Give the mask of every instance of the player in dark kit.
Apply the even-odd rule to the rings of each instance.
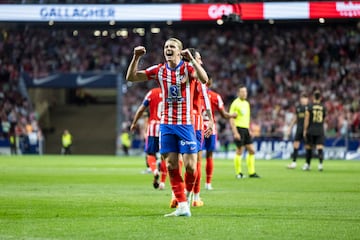
[[[306,94],[303,92],[300,96],[300,103],[296,108],[296,114],[293,119],[289,127],[289,136],[291,132],[294,125],[296,124],[296,132],[294,138],[293,146],[294,150],[292,156],[293,156],[292,161],[287,167],[290,169],[294,169],[297,165],[296,161],[297,161],[298,152],[300,145],[301,141],[304,141],[303,131],[304,127],[305,112],[306,112],[308,105],[308,98]]]
[[[324,123],[326,112],[325,106],[321,102],[321,95],[320,91],[316,90],[313,95],[314,99],[313,98],[313,103],[309,105],[307,110],[305,114],[304,127],[303,133],[305,138],[306,144],[305,146],[306,150],[306,162],[304,166],[303,165],[303,170],[310,170],[310,167],[312,155],[312,150],[315,146],[318,153],[319,163],[318,168],[319,172],[323,170],[323,151],[325,134],[324,133]]]

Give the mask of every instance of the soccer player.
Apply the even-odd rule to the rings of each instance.
[[[200,199],[201,181],[201,175],[202,171],[201,167],[202,159],[202,146],[204,141],[204,137],[209,137],[212,131],[214,125],[213,116],[210,103],[209,97],[208,97],[206,85],[198,81],[196,83],[194,95],[193,108],[193,122],[196,133],[197,143],[198,148],[197,159],[197,174],[193,188],[194,189],[190,189],[191,186],[186,186],[187,194],[189,198],[193,195],[192,207],[200,207],[204,205],[204,202]],[[200,53],[193,48],[189,48],[190,51],[196,61],[201,65],[203,65]],[[208,127],[204,132],[203,127],[203,110],[205,115],[208,119]],[[185,175],[186,180],[187,175]]]
[[[174,212],[165,215],[166,217],[173,216],[191,216],[190,208],[184,190],[184,182],[179,170],[178,153],[182,154],[185,168],[188,175],[187,180],[187,184],[194,184],[196,176],[197,154],[197,148],[195,132],[192,123],[193,97],[196,80],[207,83],[208,79],[207,74],[200,64],[196,62],[188,49],[183,50],[183,46],[181,41],[175,38],[170,38],[165,42],[163,51],[166,62],[155,65],[143,70],[138,70],[138,64],[140,59],[146,52],[145,46],[138,46],[134,48],[134,53],[126,74],[126,80],[134,82],[150,80],[156,80],[162,90],[163,102],[163,109],[161,117],[160,132],[160,153],[167,163],[171,186],[178,203],[178,207]],[[182,60],[182,56],[190,60],[190,64]]]
[[[308,107],[305,113],[304,128],[303,133],[306,143],[305,147],[306,151],[306,162],[304,166],[303,165],[303,170],[310,170],[310,167],[312,155],[312,149],[315,147],[318,153],[319,162],[318,169],[319,171],[323,171],[323,151],[325,134],[324,133],[324,122],[326,115],[326,111],[325,107],[321,102],[321,94],[319,90],[316,90],[313,95],[313,102]]]
[[[238,96],[232,103],[230,107],[230,114],[237,113],[236,119],[230,118],[230,123],[231,127],[234,137],[234,141],[236,145],[236,151],[234,159],[234,163],[236,175],[236,177],[240,179],[245,177],[242,172],[241,163],[242,154],[245,147],[248,152],[246,160],[248,172],[250,178],[257,178],[261,177],[255,172],[255,151],[252,138],[249,131],[250,123],[250,105],[247,99],[247,90],[246,86],[240,86],[238,92]]]
[[[213,153],[216,147],[217,133],[216,124],[215,111],[218,111],[223,118],[228,119],[237,117],[236,113],[231,114],[225,110],[223,100],[219,94],[214,91],[209,89],[211,86],[213,81],[211,76],[209,76],[209,80],[207,86],[208,88],[207,93],[210,101],[212,113],[213,122],[213,130],[210,136],[204,138],[204,143],[202,147],[203,150],[206,150],[206,177],[205,190],[212,190],[212,184],[211,184],[214,165],[213,157]],[[206,130],[208,129],[209,119],[207,116],[204,116],[204,129]]]
[[[132,122],[130,128],[131,131],[134,131],[137,123],[147,108],[149,109],[149,113],[147,118],[146,125],[145,151],[147,155],[147,163],[151,170],[154,176],[153,185],[155,189],[159,188],[161,190],[165,188],[165,181],[167,172],[166,167],[165,161],[160,161],[160,170],[162,178],[159,185],[159,171],[157,165],[157,157],[156,155],[159,151],[159,132],[160,120],[162,109],[162,96],[160,88],[154,88],[147,93],[142,103],[138,108],[135,114]],[[165,178],[162,176],[165,175]]]
[[[293,152],[293,157],[292,161],[288,166],[289,169],[295,169],[297,165],[296,161],[297,161],[298,152],[300,145],[300,141],[304,141],[304,137],[303,133],[304,125],[305,113],[307,109],[308,105],[308,98],[306,94],[302,93],[300,96],[300,103],[296,108],[296,114],[290,124],[289,129],[289,134],[290,136],[293,127],[296,123],[296,131],[293,144],[294,151]]]

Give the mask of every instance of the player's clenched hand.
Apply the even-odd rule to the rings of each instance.
[[[130,127],[130,131],[132,131],[133,132],[136,128],[136,124],[134,123],[132,123]]]
[[[212,121],[210,121],[209,125],[208,125],[206,130],[204,131],[204,135],[207,139],[208,138],[212,135],[213,131],[213,125],[214,125]]]
[[[181,56],[182,54],[183,58],[189,61],[194,60],[194,59],[192,55],[189,50],[190,49],[186,49],[181,51]]]
[[[145,54],[146,52],[146,50],[144,46],[138,46],[134,48],[134,55],[138,57],[139,57]]]

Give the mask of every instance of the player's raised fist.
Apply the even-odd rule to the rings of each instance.
[[[145,54],[146,52],[146,50],[144,46],[138,46],[134,48],[134,55],[137,56],[141,56]]]
[[[190,61],[194,58],[193,57],[190,51],[188,50],[190,49],[186,49],[182,51],[181,50],[181,54],[185,60]]]

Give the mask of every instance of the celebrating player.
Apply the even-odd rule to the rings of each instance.
[[[193,96],[195,85],[197,79],[203,83],[208,81],[207,74],[200,64],[196,62],[188,49],[183,50],[182,42],[175,38],[170,38],[165,42],[164,49],[164,55],[166,62],[155,65],[144,70],[138,70],[138,64],[140,59],[146,52],[145,47],[141,46],[135,47],[133,57],[127,70],[126,79],[134,82],[150,80],[156,80],[162,90],[163,102],[163,109],[161,117],[160,132],[160,152],[162,156],[167,162],[168,171],[172,188],[178,202],[178,208],[173,212],[164,216],[191,216],[190,210],[184,190],[184,182],[179,170],[178,158],[178,154],[182,153],[184,163],[188,176],[186,180],[189,184],[193,184],[196,178],[197,152],[196,138],[194,128],[192,124]],[[182,56],[190,60],[191,64],[183,61],[180,56]]]

